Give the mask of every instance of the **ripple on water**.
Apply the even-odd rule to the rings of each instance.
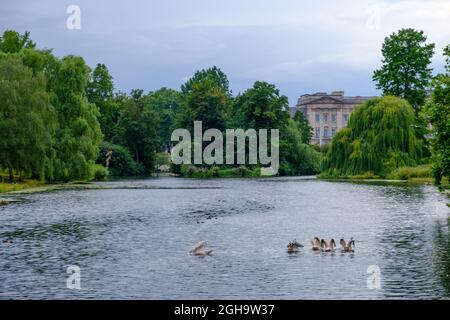
[[[201,180],[166,178],[104,183],[110,190],[69,190],[23,196],[23,202],[0,208],[0,239],[11,239],[12,243],[0,243],[0,299],[13,298],[168,298],[172,299],[227,298],[238,299],[255,298],[312,299],[445,298],[450,296],[450,242],[447,218],[449,211],[442,196],[433,187],[320,181],[300,178]],[[309,241],[315,236],[334,239],[355,237],[356,253],[317,253],[309,250]],[[82,291],[66,289],[67,265],[79,265],[82,273]],[[367,267],[375,264],[381,269],[381,290],[367,289]],[[214,251],[211,257],[198,257],[188,254],[192,244],[205,239]],[[286,253],[286,243],[294,238],[306,246],[293,256]],[[144,189],[116,188],[124,185],[130,187],[134,184]]]

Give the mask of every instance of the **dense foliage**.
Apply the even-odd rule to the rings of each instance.
[[[108,174],[120,176],[149,174],[160,168],[167,171],[168,153],[175,142],[171,142],[171,132],[177,128],[186,128],[193,134],[193,121],[202,121],[203,133],[208,129],[279,129],[280,175],[316,174],[322,169],[324,176],[349,176],[422,177],[429,174],[429,165],[413,169],[424,162],[424,155],[428,155],[428,139],[424,139],[426,125],[432,124],[432,171],[437,182],[449,176],[450,166],[450,97],[449,88],[450,48],[446,47],[447,72],[435,77],[432,83],[433,92],[424,111],[423,107],[431,77],[430,61],[434,48],[434,44],[426,44],[426,35],[412,29],[403,29],[386,38],[382,50],[383,56],[382,67],[374,72],[374,80],[386,96],[369,100],[352,113],[348,126],[337,133],[329,146],[320,148],[311,146],[312,129],[302,112],[297,112],[291,119],[287,99],[274,84],[256,80],[251,88],[233,96],[226,73],[217,67],[199,70],[177,90],[165,88],[146,93],[140,89],[134,89],[128,94],[114,91],[114,81],[106,65],[99,63],[92,71],[80,56],[56,57],[51,50],[38,50],[28,33],[21,35],[14,31],[5,31],[0,38],[0,171],[8,172],[11,180],[17,177],[31,177],[49,181],[104,179]],[[170,165],[172,172],[194,177],[258,176],[262,163],[252,164]],[[203,142],[202,150],[210,143]]]
[[[0,167],[8,169],[10,182],[14,179],[13,175],[14,171],[44,179],[46,175],[52,175],[53,152],[52,148],[56,124],[56,118],[54,109],[50,104],[48,95],[46,91],[44,78],[42,73],[33,74],[32,70],[24,65],[21,59],[15,55],[0,56]]]
[[[445,177],[450,178],[450,44],[444,50],[444,54],[446,58],[446,73],[437,75],[433,82],[433,91],[431,100],[428,104],[425,112],[426,118],[432,125],[432,167],[433,175],[437,184],[441,184],[442,178]]]
[[[381,68],[374,71],[373,78],[376,83],[378,89],[382,89],[384,95],[391,95],[400,97],[406,99],[417,112],[424,104],[426,95],[426,91],[432,77],[430,65],[434,50],[435,45],[426,43],[427,38],[422,31],[418,31],[409,28],[407,29],[402,29],[385,38],[382,48],[383,59]]]
[[[391,96],[379,98],[374,98],[357,107],[352,113],[347,127],[339,131],[333,139],[324,161],[324,175],[335,176],[345,176],[358,175],[367,172],[383,176],[395,169],[402,166],[413,166],[417,164],[420,158],[421,142],[416,139],[413,126],[414,122],[414,111],[406,100]]]
[[[143,174],[145,170],[143,166],[134,161],[129,151],[123,146],[105,142],[100,143],[100,151],[97,163],[101,164],[108,167],[109,173],[114,176],[135,176]],[[107,162],[107,158],[109,158],[108,164]]]

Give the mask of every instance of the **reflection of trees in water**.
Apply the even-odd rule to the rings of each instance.
[[[391,212],[379,223],[382,230],[378,235],[377,253],[383,257],[382,276],[382,287],[384,295],[391,298],[400,297],[432,297],[437,295],[435,290],[432,261],[434,247],[432,241],[432,234],[427,216],[428,211],[423,208],[423,200],[426,196],[421,187],[397,187],[387,186],[383,188],[374,188],[378,194],[382,195],[383,201],[382,205]]]
[[[436,272],[439,276],[447,297],[450,296],[450,237],[449,226],[450,220],[445,224],[438,222],[436,225],[434,242],[436,246],[436,262],[435,264],[436,268]]]

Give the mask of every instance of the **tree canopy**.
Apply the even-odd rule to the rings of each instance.
[[[45,80],[42,73],[33,74],[33,70],[25,66],[20,58],[16,55],[10,55],[0,59],[0,167],[8,169],[10,181],[14,180],[13,172],[15,171],[20,174],[24,173],[42,179],[52,174],[53,148],[53,136],[56,125],[56,118],[54,109],[50,104],[48,95],[46,91]]]
[[[436,184],[441,184],[442,178],[445,177],[450,178],[450,44],[444,50],[444,54],[446,61],[446,72],[436,76],[433,82],[433,91],[431,100],[427,105],[425,112],[425,116],[432,126],[432,169]]]
[[[0,38],[0,51],[7,53],[16,53],[26,48],[29,49],[35,49],[35,44],[30,38],[30,33],[26,32],[22,35],[15,31],[11,30],[6,30]]]
[[[385,38],[382,48],[383,59],[381,68],[374,71],[373,79],[376,83],[377,88],[382,90],[384,95],[392,95],[406,99],[413,107],[417,112],[424,104],[426,95],[426,91],[432,77],[430,65],[434,50],[435,45],[426,43],[427,39],[423,31],[419,31],[409,28],[407,29],[402,29]]]
[[[114,86],[113,79],[109,72],[108,68],[103,64],[98,64],[90,74],[86,89],[87,98],[89,102],[95,104],[99,110],[99,116],[98,118],[100,126],[106,140],[110,141],[114,134],[114,128],[119,116],[119,106],[114,97]]]
[[[347,127],[339,131],[333,139],[324,161],[324,168],[325,174],[333,176],[346,176],[363,174],[369,172],[378,175],[386,175],[394,169],[403,166],[415,166],[420,158],[421,142],[417,140],[413,126],[414,122],[414,111],[407,101],[397,97],[387,96],[369,100],[355,109],[352,113]]]
[[[229,86],[229,82],[227,77],[225,73],[219,68],[215,66],[213,67],[196,71],[194,75],[189,79],[181,86],[181,90],[184,94],[188,93],[193,90],[193,84],[201,82],[205,79],[209,79],[215,87],[219,88],[225,94],[230,97],[231,93]]]

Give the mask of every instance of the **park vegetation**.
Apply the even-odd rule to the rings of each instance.
[[[436,184],[440,184],[444,179],[448,180],[450,173],[450,125],[449,62],[450,46],[443,49],[447,64],[445,73],[433,77],[430,65],[435,45],[427,42],[427,38],[422,31],[411,29],[402,29],[385,38],[382,48],[382,66],[374,71],[373,78],[378,89],[381,89],[384,96],[372,99],[359,106],[351,115],[348,126],[336,134],[324,158],[321,176],[328,178],[382,178],[406,180],[412,178],[429,178],[433,176]]]
[[[49,182],[81,181],[104,178],[109,175],[119,176],[148,175],[163,166],[169,167],[169,158],[166,153],[172,148],[171,133],[176,128],[192,129],[194,121],[203,121],[203,132],[210,128],[222,130],[235,128],[280,129],[281,147],[280,174],[285,175],[318,173],[320,169],[320,153],[308,144],[312,130],[306,120],[299,115],[290,119],[288,100],[274,85],[264,82],[256,82],[253,87],[235,96],[231,92],[226,74],[216,67],[198,71],[182,85],[179,91],[165,88],[146,93],[141,89],[134,89],[128,94],[115,91],[113,79],[106,65],[99,63],[92,70],[80,56],[56,57],[51,50],[37,48],[28,32],[23,35],[8,29],[0,39],[0,173],[11,182],[28,178]],[[173,172],[181,175],[202,177],[217,176],[258,176],[260,165],[245,166],[240,165],[201,166],[170,166]]]
[[[7,29],[0,38],[0,178],[11,182],[30,179],[41,182],[82,181],[117,176],[149,175],[162,168],[186,177],[259,177],[261,164],[211,165],[170,165],[168,153],[175,142],[171,142],[171,132],[177,128],[186,128],[193,134],[193,121],[202,121],[202,133],[209,129],[280,129],[280,164],[279,175],[300,175],[321,173],[321,177],[336,178],[349,177],[407,179],[411,177],[433,177],[438,185],[450,176],[450,46],[444,49],[447,64],[445,73],[433,76],[430,64],[435,48],[421,31],[402,29],[386,38],[382,47],[382,66],[373,73],[373,80],[384,96],[369,100],[357,107],[351,116],[347,127],[338,132],[328,147],[311,146],[312,129],[301,111],[290,117],[288,100],[274,84],[257,80],[251,88],[233,95],[227,76],[220,68],[214,67],[198,71],[177,90],[165,88],[145,93],[142,89],[134,89],[130,93],[116,92],[113,78],[106,65],[99,63],[93,68],[89,67],[82,57],[70,55],[61,58],[54,55],[51,49],[38,49],[27,31],[24,35]]]

